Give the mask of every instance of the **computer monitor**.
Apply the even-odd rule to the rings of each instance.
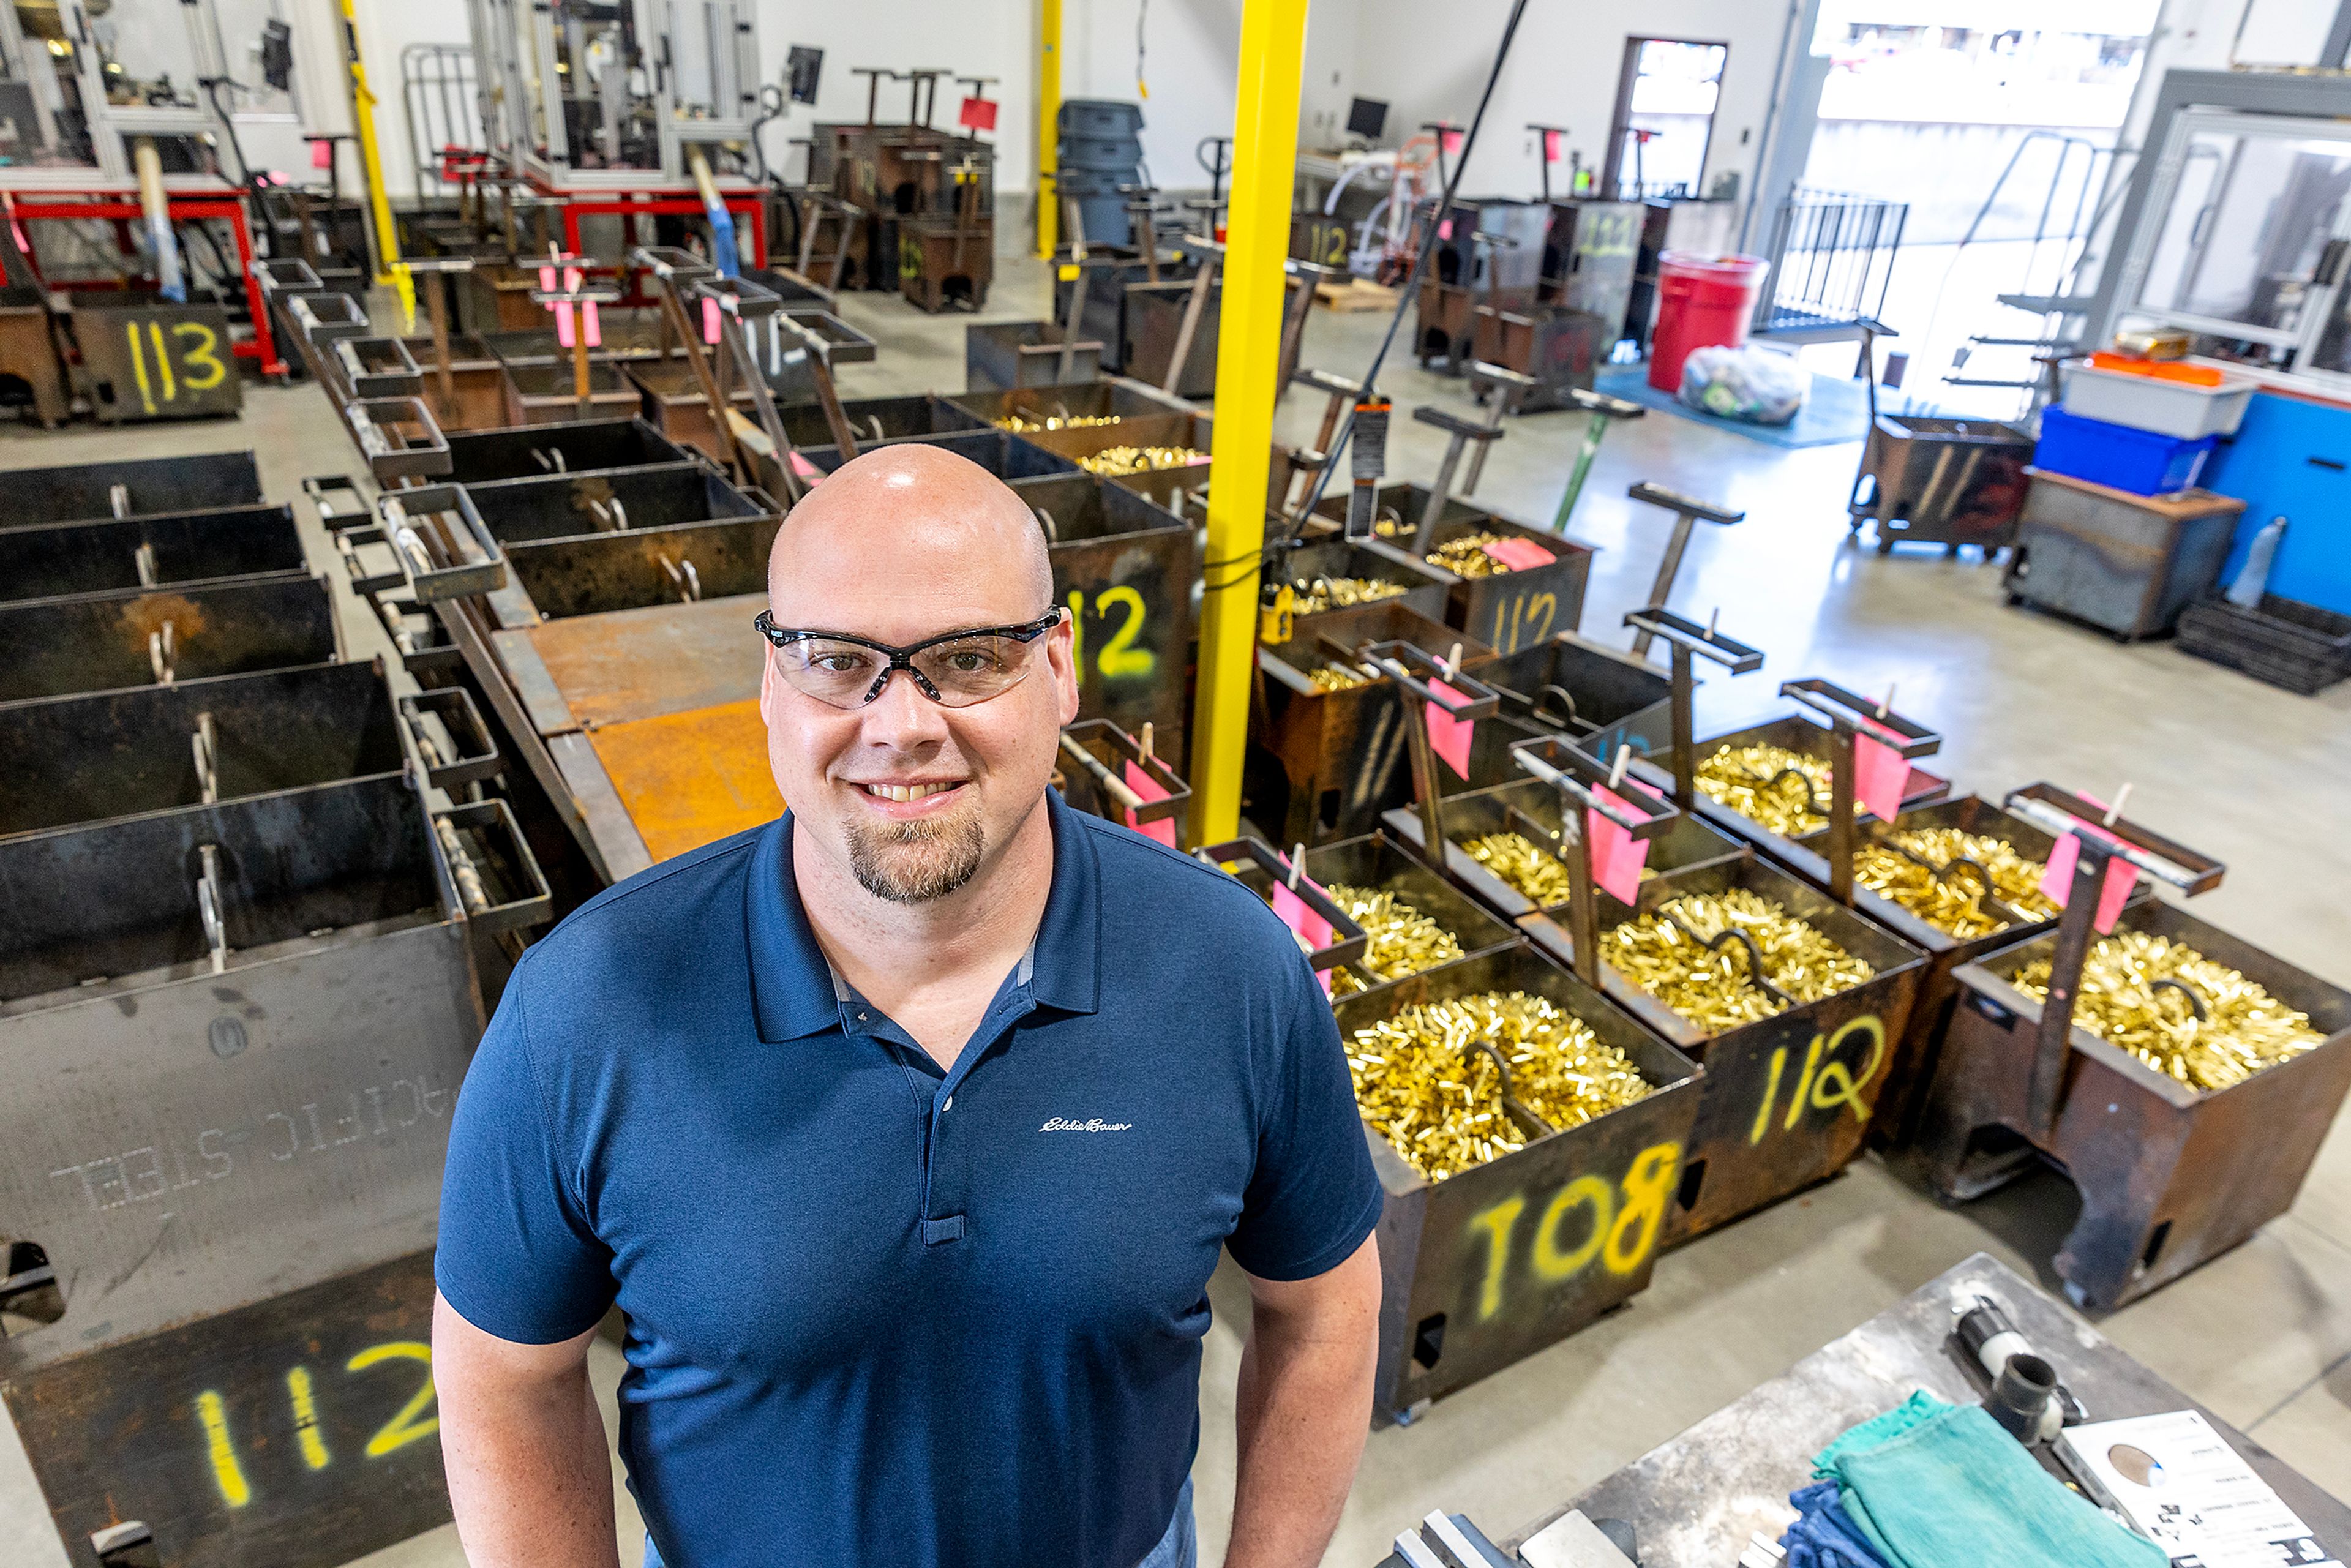
[[[1387,102],[1357,97],[1353,99],[1347,126],[1350,134],[1375,142],[1382,137],[1389,107]]]

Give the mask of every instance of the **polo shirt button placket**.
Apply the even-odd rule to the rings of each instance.
[[[926,1246],[936,1246],[960,1240],[965,1231],[964,1216],[960,1213],[931,1218],[931,1190],[933,1169],[937,1159],[941,1121],[953,1103],[953,1093],[947,1093],[940,1101],[933,1116],[929,1137],[926,1142],[924,1178],[924,1217],[922,1222],[923,1239]]]

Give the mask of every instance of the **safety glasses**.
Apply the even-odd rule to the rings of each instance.
[[[842,633],[781,629],[764,610],[755,618],[754,626],[775,647],[778,671],[794,688],[831,706],[851,710],[870,704],[882,694],[893,671],[904,670],[926,697],[947,707],[966,707],[990,700],[1020,683],[1031,667],[1033,644],[1058,625],[1063,612],[1059,607],[1025,624],[949,632],[901,648]]]

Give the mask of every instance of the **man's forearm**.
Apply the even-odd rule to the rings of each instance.
[[[601,1419],[583,1366],[575,1377],[539,1388],[493,1395],[487,1390],[470,1392],[455,1403],[444,1396],[441,1434],[453,1507],[464,1549],[474,1568],[587,1568],[619,1563],[610,1459]]]
[[[1237,1402],[1238,1458],[1234,1517],[1226,1568],[1314,1568],[1327,1547],[1360,1459],[1367,1434],[1376,1350],[1376,1288],[1366,1313],[1352,1312],[1301,1322],[1258,1309],[1240,1367]]]

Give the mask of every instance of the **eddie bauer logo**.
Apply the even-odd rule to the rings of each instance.
[[[1058,1117],[1050,1118],[1041,1125],[1040,1132],[1065,1132],[1112,1133],[1131,1130],[1132,1124],[1105,1122],[1097,1117],[1080,1122]]]

